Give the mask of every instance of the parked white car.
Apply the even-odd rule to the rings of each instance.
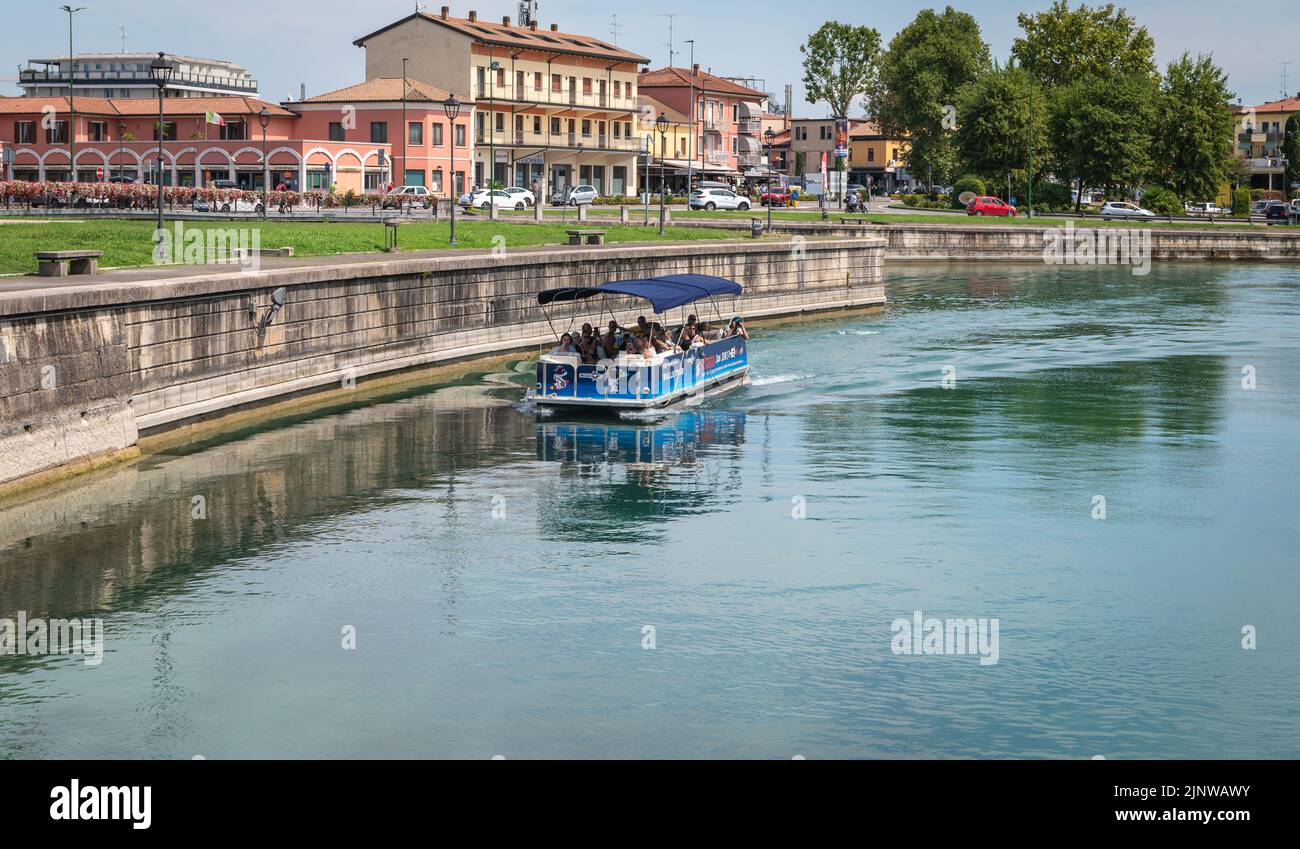
[[[1229,211],[1220,207],[1213,203],[1205,202],[1199,203],[1185,203],[1184,209],[1187,214],[1192,215],[1220,215],[1225,214]]]
[[[468,209],[485,209],[490,205],[499,209],[510,209],[523,210],[527,205],[523,198],[514,196],[503,190],[479,190],[471,194],[462,195],[458,201],[459,205]]]
[[[406,206],[421,206],[426,209],[432,206],[433,198],[427,187],[419,185],[397,187],[383,196],[380,205],[382,209],[393,208],[400,208]]]
[[[536,201],[534,194],[529,190],[519,187],[508,187],[503,190],[513,198],[517,200],[522,199],[528,207],[532,207]]]
[[[749,199],[727,189],[711,188],[700,188],[692,191],[689,201],[689,208],[711,210],[718,209],[749,210],[751,206]]]
[[[1155,217],[1155,213],[1131,203],[1111,201],[1104,204],[1100,211],[1102,218],[1136,218]]]
[[[562,206],[573,205],[592,204],[600,194],[592,185],[581,185],[572,187],[568,187],[556,193],[552,200],[553,205],[558,205]]]

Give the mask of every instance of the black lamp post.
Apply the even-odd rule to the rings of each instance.
[[[443,101],[444,112],[449,121],[450,171],[449,175],[451,204],[450,231],[450,246],[457,246],[455,224],[455,210],[458,199],[457,195],[455,161],[455,138],[456,120],[463,104],[452,94],[447,100]]]
[[[767,198],[767,228],[770,233],[772,224],[772,212],[773,198],[770,188],[770,180],[772,172],[772,144],[776,133],[770,127],[764,132],[764,137],[768,147],[767,154],[767,161],[765,178]]]
[[[150,63],[150,77],[158,89],[159,114],[158,119],[158,151],[157,161],[158,165],[157,184],[157,227],[160,232],[164,226],[163,197],[163,144],[165,136],[164,113],[164,93],[177,68],[176,63],[166,60],[164,52],[159,52],[158,57]]]
[[[665,139],[668,121],[665,113],[661,112],[656,120],[655,125],[661,139],[660,162],[661,166],[660,171],[661,180],[660,189],[659,236],[665,236],[665,163],[664,158]]]
[[[264,106],[257,115],[262,129],[262,164],[263,168],[262,213],[263,221],[267,217],[269,166],[267,154],[267,131],[271,118],[269,110]]]

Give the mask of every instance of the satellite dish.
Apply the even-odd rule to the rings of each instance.
[[[968,205],[978,197],[976,194],[970,191],[965,191],[960,194],[958,198],[959,202],[964,205]]]

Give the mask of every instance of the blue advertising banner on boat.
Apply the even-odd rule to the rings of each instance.
[[[620,401],[656,400],[686,393],[704,384],[715,382],[730,372],[747,366],[746,340],[741,337],[728,337],[640,365],[633,357],[596,364],[556,363],[539,363],[537,393],[544,398]]]

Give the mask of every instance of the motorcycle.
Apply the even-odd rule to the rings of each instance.
[[[867,211],[867,205],[859,195],[855,193],[850,195],[846,199],[846,204],[845,208],[847,212],[858,213],[863,213]]]

